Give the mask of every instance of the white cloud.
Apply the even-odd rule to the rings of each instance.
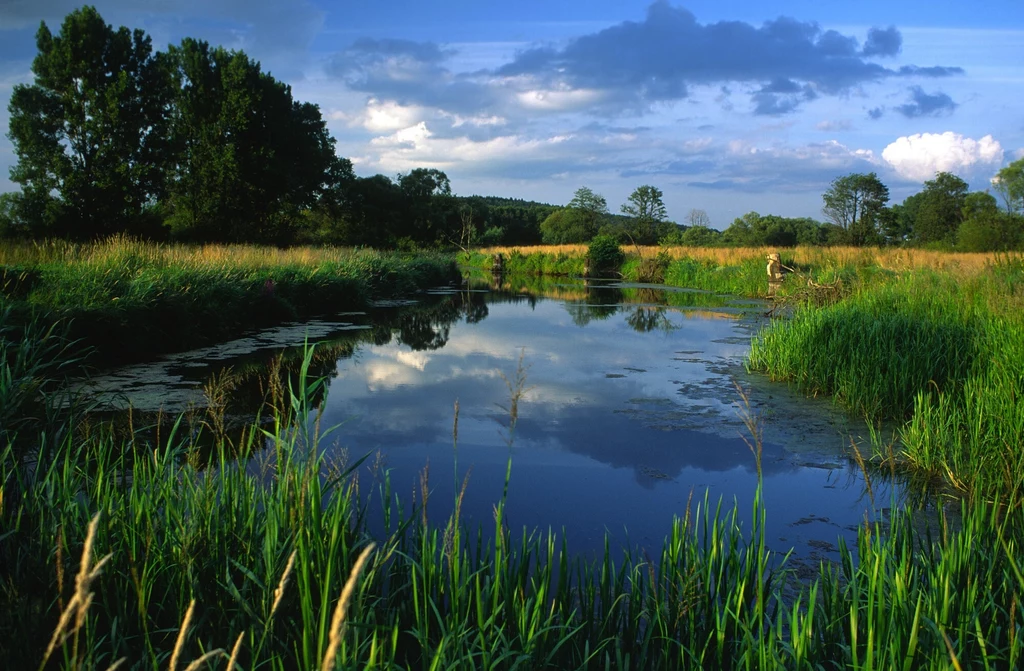
[[[517,99],[520,105],[529,110],[553,112],[559,112],[583,109],[599,102],[606,98],[606,93],[595,89],[578,88],[574,89],[537,89],[524,91],[517,94]]]
[[[355,121],[368,130],[376,133],[397,131],[414,126],[424,118],[425,110],[418,106],[405,106],[389,101],[382,101],[372,98],[367,101],[365,112]]]
[[[539,139],[530,139],[517,134],[503,135],[484,140],[475,140],[466,136],[438,137],[432,132],[424,120],[414,125],[397,131],[389,135],[374,137],[369,144],[376,152],[376,156],[362,156],[355,162],[382,170],[402,172],[418,167],[429,167],[447,170],[455,166],[467,164],[481,166],[496,162],[505,164],[525,161],[554,160],[561,156],[556,147],[572,140],[574,135],[555,135]]]
[[[883,150],[882,157],[900,175],[910,180],[921,182],[933,178],[936,172],[969,173],[982,166],[997,167],[1002,163],[1004,154],[1002,147],[990,134],[976,140],[948,131],[941,134],[926,133],[900,137]]]

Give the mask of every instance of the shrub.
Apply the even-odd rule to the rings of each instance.
[[[625,256],[615,239],[609,236],[599,235],[591,241],[588,250],[588,265],[591,275],[598,276],[618,269],[623,263]]]

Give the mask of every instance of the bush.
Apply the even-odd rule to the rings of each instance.
[[[610,236],[598,235],[590,243],[587,256],[590,275],[599,276],[618,269],[626,259],[616,240]]]

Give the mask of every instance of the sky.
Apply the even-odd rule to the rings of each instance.
[[[615,213],[638,185],[661,188],[670,219],[685,224],[692,209],[704,209],[717,229],[748,212],[823,219],[821,196],[835,177],[873,171],[889,186],[892,202],[900,202],[940,171],[953,172],[983,191],[999,168],[1024,156],[1024,4],[1020,0],[938,3],[917,0],[838,2],[636,2],[629,0],[518,0],[514,2],[366,0],[99,0],[94,4],[108,23],[146,30],[159,50],[190,36],[246,52],[274,76],[291,85],[295,98],[318,104],[343,156],[352,160],[357,175],[397,175],[421,166],[445,171],[457,195],[497,195],[566,205],[581,185],[604,196]],[[7,175],[16,158],[7,135],[9,99],[14,85],[31,82],[36,30],[42,20],[56,32],[64,15],[79,5],[71,0],[0,0],[0,192],[17,189]]]

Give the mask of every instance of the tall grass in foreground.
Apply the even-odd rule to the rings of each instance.
[[[842,561],[808,586],[787,576],[783,559],[765,549],[764,508],[756,496],[751,528],[742,528],[736,511],[702,498],[671,526],[660,551],[616,550],[607,540],[604,555],[594,560],[568,556],[564,536],[506,529],[500,514],[488,534],[461,522],[457,497],[448,526],[432,527],[418,509],[402,511],[386,477],[368,484],[353,477],[354,464],[333,463],[323,448],[331,436],[309,421],[320,382],[301,374],[264,437],[251,446],[263,455],[250,463],[233,461],[223,449],[210,467],[198,473],[184,459],[193,438],[179,429],[156,444],[133,440],[118,445],[96,433],[79,440],[73,427],[47,426],[64,439],[46,442],[34,460],[17,459],[9,445],[0,454],[0,659],[4,668],[37,668],[51,646],[49,668],[328,669],[332,668],[493,669],[877,669],[1015,668],[1024,650],[1020,612],[1023,512],[982,504],[963,507],[962,530],[921,531],[910,513],[896,513],[890,530],[880,523],[861,528],[856,557],[844,548]],[[366,505],[384,506],[388,535],[371,539],[365,523]]]

